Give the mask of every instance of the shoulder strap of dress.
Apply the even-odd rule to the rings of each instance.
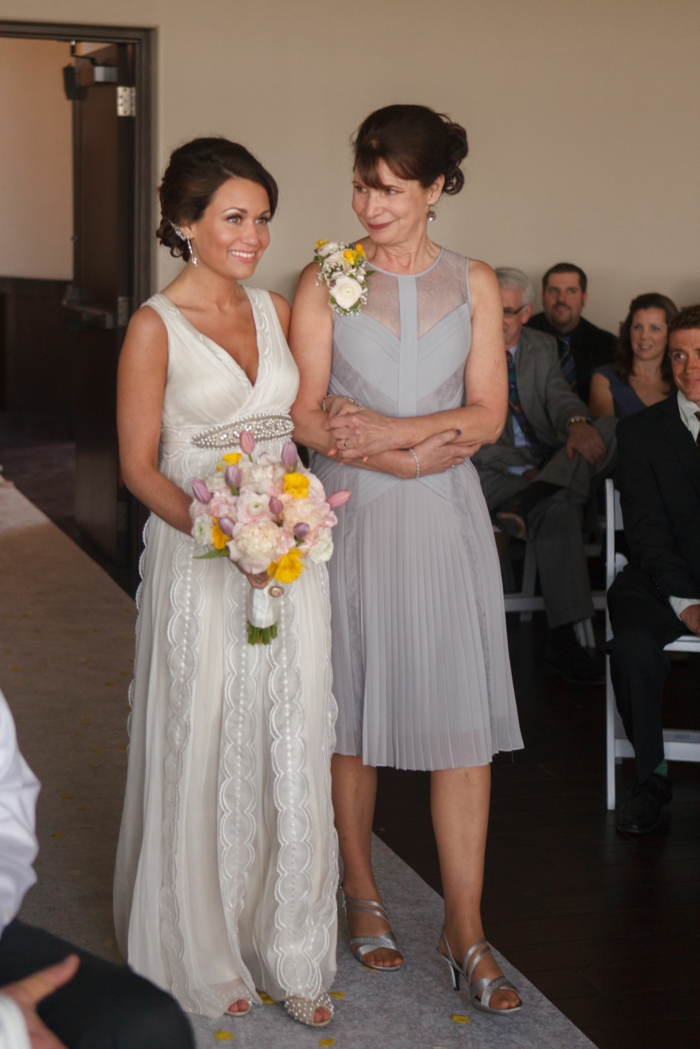
[[[153,308],[159,315],[167,327],[177,313],[176,308],[164,294],[158,292],[141,305]]]

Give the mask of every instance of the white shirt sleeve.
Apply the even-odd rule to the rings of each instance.
[[[13,719],[4,696],[0,690],[0,936],[19,910],[25,893],[37,880],[32,864],[39,849],[35,833],[35,807],[40,785],[19,751]]]
[[[693,605],[700,604],[700,598],[693,598],[693,599],[670,596],[668,600],[677,616],[680,618],[683,611],[687,608]]]
[[[0,993],[0,1049],[32,1049],[23,1014],[16,1002],[4,994]]]

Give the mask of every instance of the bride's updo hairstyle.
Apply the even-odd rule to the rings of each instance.
[[[362,123],[354,139],[355,171],[365,185],[377,189],[384,188],[378,174],[378,161],[383,160],[397,177],[408,181],[417,180],[423,188],[429,188],[441,174],[445,179],[443,192],[452,195],[460,192],[465,182],[461,166],[468,153],[467,135],[465,129],[444,115],[422,105],[391,105],[373,112]]]
[[[159,241],[170,250],[170,254],[188,261],[190,253],[186,241],[179,236],[175,228],[182,223],[193,223],[202,217],[212,198],[221,185],[231,178],[247,179],[260,185],[267,191],[271,216],[275,213],[278,201],[278,187],[274,178],[245,147],[221,137],[208,137],[193,140],[176,149],[172,154],[159,189],[161,209],[161,222],[156,234]]]

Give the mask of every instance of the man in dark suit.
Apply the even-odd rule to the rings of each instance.
[[[617,340],[613,334],[595,326],[580,315],[587,301],[587,277],[584,271],[574,264],[563,262],[551,267],[545,274],[542,281],[543,310],[528,321],[528,327],[554,336],[558,342],[561,366],[564,376],[581,399],[588,405],[591,376],[592,370],[613,360]]]
[[[669,353],[678,393],[621,422],[618,428],[619,463],[615,480],[620,490],[623,521],[631,553],[630,562],[617,577],[607,594],[614,637],[611,646],[611,672],[618,709],[636,757],[636,780],[616,819],[619,831],[641,834],[654,830],[660,821],[661,807],[672,799],[672,786],[664,756],[661,715],[663,690],[670,664],[663,647],[685,634],[700,634],[700,350],[700,305],[683,309],[669,324]]]
[[[529,278],[520,269],[497,268],[504,310],[503,325],[509,376],[509,413],[503,433],[495,444],[483,447],[474,457],[488,506],[501,530],[520,539],[526,537],[534,543],[550,634],[546,655],[548,662],[574,683],[590,683],[603,680],[602,669],[576,641],[573,624],[594,616],[582,529],[583,507],[588,499],[591,485],[610,472],[615,451],[615,419],[607,417],[594,421],[588,418],[588,409],[563,378],[555,338],[523,326],[529,315],[534,292]]]

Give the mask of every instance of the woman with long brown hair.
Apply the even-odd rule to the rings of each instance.
[[[592,375],[589,405],[592,415],[596,418],[607,415],[625,418],[668,397],[674,387],[670,361],[667,351],[667,338],[668,324],[679,311],[670,298],[659,293],[646,293],[632,300],[627,316],[621,325],[615,357],[611,364],[595,369]]]

